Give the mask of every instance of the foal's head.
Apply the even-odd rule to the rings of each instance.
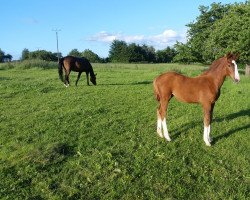
[[[237,55],[230,53],[229,53],[225,56],[226,62],[226,75],[231,77],[235,82],[239,82],[240,81],[240,77],[238,72],[238,68],[236,62],[237,58],[238,60],[239,54],[235,54]]]

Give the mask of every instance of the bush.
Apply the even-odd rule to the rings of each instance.
[[[56,62],[40,60],[36,59],[37,60],[25,60],[21,62],[15,62],[1,63],[0,66],[0,70],[10,69],[14,68],[23,69],[37,68],[46,69],[50,69],[57,68],[57,64]]]

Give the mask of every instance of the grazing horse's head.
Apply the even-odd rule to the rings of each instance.
[[[237,84],[240,80],[240,77],[238,72],[238,68],[236,62],[237,58],[238,60],[239,54],[236,55],[231,53],[229,53],[225,56],[227,60],[227,64],[226,71],[227,75],[230,76]]]
[[[96,75],[98,74],[94,74],[94,75],[90,77],[90,81],[95,85],[96,85]]]

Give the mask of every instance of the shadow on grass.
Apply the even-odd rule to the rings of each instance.
[[[238,132],[242,130],[246,130],[250,128],[250,124],[237,128],[231,130],[226,133],[224,133],[218,136],[213,138],[213,144],[217,143],[220,139],[226,138],[232,135],[233,134]]]
[[[178,137],[189,129],[197,126],[201,126],[202,129],[203,127],[203,122],[201,121],[192,121],[194,122],[190,122],[183,125],[181,127],[174,131],[173,132],[172,138],[174,139]],[[212,121],[215,122],[221,122],[225,120],[232,120],[241,117],[250,117],[250,109],[245,109],[247,110],[241,110],[238,112],[230,114],[227,116],[222,118],[218,118]],[[250,128],[250,124],[240,127],[238,127],[229,131],[225,133],[220,134],[220,135],[213,138],[213,145],[221,139],[226,138],[242,130],[246,130]],[[211,132],[212,137],[213,136],[213,132]]]
[[[147,80],[145,81],[138,82],[126,83],[108,83],[100,84],[98,85],[105,86],[105,85],[108,86],[112,86],[127,85],[148,85],[153,83],[153,81],[149,81]]]
[[[236,118],[243,117],[250,117],[250,109],[245,109],[247,110],[242,110],[238,112],[231,114],[224,118],[215,119],[214,121],[216,122],[220,122],[226,119],[227,120],[232,120]],[[240,127],[238,127],[227,132],[220,135],[216,137],[214,137],[214,141],[213,142],[214,144],[220,140],[221,139],[226,138],[232,135],[233,134],[238,132],[242,130],[246,130],[250,128],[250,124]]]

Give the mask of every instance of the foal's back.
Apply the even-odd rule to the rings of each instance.
[[[167,100],[172,96],[175,96],[179,101],[191,103],[197,103],[201,102],[205,98],[214,98],[211,96],[211,90],[214,90],[213,84],[209,76],[201,75],[203,76],[192,77],[188,77],[184,75],[174,72],[168,72],[158,76],[155,80],[155,87],[157,87],[159,92],[160,96]]]

